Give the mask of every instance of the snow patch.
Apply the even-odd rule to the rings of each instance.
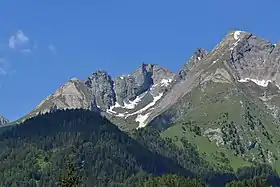
[[[247,78],[239,80],[239,82],[244,83],[251,81],[258,85],[263,87],[267,87],[269,83],[273,83],[272,82],[271,80],[260,80],[254,79]]]
[[[135,100],[131,101],[128,101],[129,103],[124,102],[124,107],[122,108],[130,109],[134,109],[137,105],[142,99],[146,94],[148,92],[145,92],[145,93],[141,95],[136,97]]]
[[[215,64],[219,59],[218,59],[214,61],[213,62],[212,64]]]
[[[115,108],[119,108],[122,106],[117,102],[114,103],[116,104],[110,107],[110,108],[105,111],[108,113],[112,114],[116,114],[118,113],[113,110]]]
[[[136,122],[139,122],[139,124],[138,128],[142,128],[146,126],[146,124],[145,122],[149,116],[149,115],[154,108],[153,107],[157,102],[157,101],[161,99],[164,93],[160,93],[156,96],[152,95],[153,97],[153,101],[152,101],[144,107],[143,108],[132,113],[130,113],[127,111],[124,113],[119,113],[113,110],[114,108],[118,108],[133,109],[142,99],[146,94],[148,92],[146,92],[141,95],[136,97],[136,99],[132,101],[129,101],[129,103],[125,103],[124,101],[124,106],[121,106],[118,102],[114,103],[116,104],[105,111],[108,113],[114,115],[117,117],[125,118],[125,119],[131,116],[137,115],[137,117],[135,119]],[[172,81],[170,79],[163,83],[168,83]],[[141,114],[147,111],[149,110],[149,112],[145,114]]]
[[[240,35],[242,32],[243,31],[235,31],[234,34],[234,39],[237,40],[238,40]]]
[[[139,122],[139,127],[138,125],[137,129],[145,127],[146,125],[145,121],[147,120],[150,114],[151,113],[148,113],[144,115],[139,114],[141,115],[138,115],[136,119],[134,120],[137,122]]]
[[[153,90],[156,86],[157,88],[158,84],[155,84],[151,86],[150,89],[151,90]]]
[[[233,45],[234,46],[230,48],[231,51],[237,46],[240,41],[240,36],[239,38],[240,34],[244,31],[235,31],[233,35],[234,35],[234,39],[237,40]]]
[[[124,113],[120,113],[116,115],[116,117],[120,117],[124,118],[125,116],[125,114]]]
[[[117,112],[113,111],[114,107],[113,106],[106,110],[107,113],[112,114],[117,114]]]
[[[170,79],[162,79],[161,82],[161,86],[167,86],[174,80]]]
[[[162,95],[163,97],[163,93],[161,93],[157,96],[153,97],[153,101],[145,106],[145,107],[131,114],[127,115],[127,117],[126,118],[130,116],[132,116],[143,112],[155,105],[158,100],[161,99]]]
[[[117,102],[114,103],[116,104],[110,107],[110,108],[105,111],[108,113],[112,114],[116,114],[118,113],[112,109],[119,108],[129,109],[130,110],[135,108],[136,106],[142,99],[147,93],[146,91],[145,93],[141,94],[141,95],[136,97],[136,99],[132,101],[128,101],[129,103],[124,102],[124,106],[121,105]],[[119,117],[126,117],[124,113],[123,115],[121,114],[117,114],[120,115]]]

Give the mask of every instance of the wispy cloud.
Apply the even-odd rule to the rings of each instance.
[[[16,49],[20,47],[24,46],[29,43],[29,38],[26,36],[24,34],[22,30],[18,30],[17,33],[9,38],[9,48],[14,49]]]
[[[9,42],[8,45],[10,49],[26,53],[27,51],[29,54],[32,50],[31,51],[30,41],[29,37],[24,34],[22,30],[18,30],[16,33],[9,38]]]
[[[48,48],[52,53],[56,53],[57,49],[56,48],[53,44],[50,44],[48,47]]]

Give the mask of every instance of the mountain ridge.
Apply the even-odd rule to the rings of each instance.
[[[157,101],[162,95],[165,90],[172,81],[175,74],[166,68],[162,68],[156,64],[146,64],[142,63],[138,69],[130,75],[113,78],[104,70],[99,70],[95,72],[90,76],[84,80],[72,79],[63,85],[39,104],[33,111],[19,121],[19,123],[30,117],[59,109],[72,109],[77,108],[88,109],[101,112],[105,115],[117,114],[116,116],[121,118],[134,116],[135,120],[137,118],[136,114],[139,114],[152,107],[152,103]],[[114,109],[120,110],[119,115]],[[141,109],[136,107],[141,104]],[[145,99],[145,102],[141,102],[141,99]],[[142,95],[141,98],[138,96]]]
[[[275,81],[280,83],[280,75],[276,72],[272,72],[273,76],[269,76],[265,77],[265,71],[259,71],[259,76],[253,73],[249,74],[247,72],[254,72],[253,66],[243,70],[247,61],[253,64],[252,59],[256,61],[263,56],[269,56],[268,62],[272,62],[278,54],[280,47],[267,41],[257,37],[251,33],[242,31],[230,31],[222,40],[211,52],[207,52],[205,49],[199,48],[195,51],[188,61],[184,64],[179,72],[172,72],[166,68],[162,68],[156,64],[141,64],[136,71],[130,74],[113,78],[105,70],[99,70],[95,72],[90,76],[83,80],[74,79],[61,86],[55,93],[43,101],[28,115],[22,119],[42,113],[58,109],[77,108],[89,109],[94,111],[98,111],[110,118],[117,118],[116,123],[125,121],[128,117],[134,123],[131,128],[139,128],[145,126],[161,113],[174,104],[201,81],[209,76],[203,77],[207,67],[210,68],[216,64],[223,63],[226,68],[220,68],[214,73],[224,76],[227,80],[243,82],[252,81],[256,83],[266,85]],[[265,66],[260,64],[259,70]],[[248,55],[243,58],[240,54]],[[221,56],[224,60],[220,60]],[[276,68],[271,68],[271,71]]]

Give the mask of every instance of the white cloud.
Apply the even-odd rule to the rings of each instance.
[[[56,51],[56,47],[52,44],[51,43],[48,47],[49,50],[53,53],[57,52]]]
[[[28,54],[32,52],[32,49],[36,49],[37,45],[35,40],[34,46],[32,46],[29,38],[24,34],[22,30],[18,30],[15,34],[16,35],[12,35],[9,39],[8,47],[13,50],[15,50],[21,52],[25,54]]]
[[[16,49],[24,47],[25,48],[29,43],[29,38],[26,36],[24,34],[22,30],[18,30],[17,33],[9,38],[9,48],[12,49]]]

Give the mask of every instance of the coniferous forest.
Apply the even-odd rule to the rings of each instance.
[[[55,186],[60,187],[81,186],[87,187],[96,186],[100,187],[113,186],[119,187],[134,186],[152,187],[161,186],[171,187],[178,186],[194,187],[209,186],[214,187],[225,186],[229,187],[244,186],[279,186],[279,178],[276,172],[268,165],[258,165],[242,168],[235,172],[230,168],[214,167],[200,156],[196,148],[186,140],[182,139],[183,147],[178,147],[169,139],[163,139],[158,131],[152,128],[146,128],[134,131],[128,134],[119,129],[98,113],[82,110],[64,110],[37,116],[26,121],[22,124],[2,130],[0,136],[0,186],[20,187]]]

